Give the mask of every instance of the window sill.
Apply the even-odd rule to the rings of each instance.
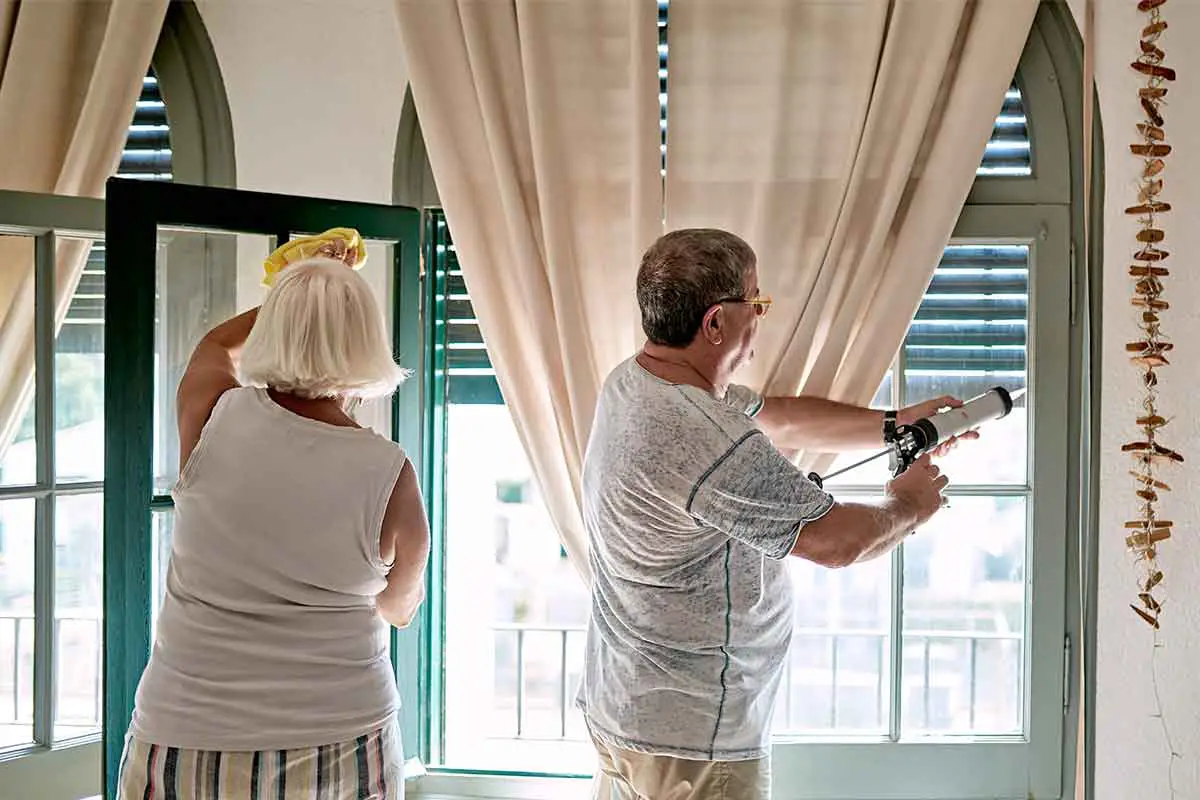
[[[5,749],[0,749],[0,763],[18,760],[26,757],[68,750],[77,747],[100,743],[102,739],[101,734],[95,733],[57,742],[51,746],[33,744],[24,746],[16,746]]]
[[[582,778],[564,778],[442,773],[425,776],[411,781],[406,795],[417,800],[588,800],[591,796],[591,780]],[[839,798],[839,800],[854,800],[851,798]],[[1056,800],[1060,795],[1055,793]]]
[[[591,780],[587,778],[454,773],[450,772],[438,773],[434,772],[409,782],[407,795],[422,800],[585,800],[590,796]]]

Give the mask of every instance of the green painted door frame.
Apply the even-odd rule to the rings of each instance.
[[[285,242],[291,235],[314,233],[335,227],[354,227],[366,239],[394,243],[393,288],[394,352],[412,359],[422,352],[420,273],[421,213],[411,208],[112,178],[106,187],[106,241],[108,256],[105,299],[105,362],[104,637],[104,780],[107,797],[115,797],[120,757],[139,679],[149,657],[151,620],[152,509],[170,505],[170,497],[154,497],[154,387],[155,376],[156,248],[159,227],[267,235]],[[424,753],[428,748],[429,727],[420,722],[421,695],[418,683],[429,649],[428,620],[423,617],[405,631],[393,633],[393,659],[403,680],[399,684],[403,706],[402,733],[408,750]],[[412,455],[420,474],[428,474],[422,461],[422,381],[410,381],[399,389],[393,404],[393,437]]]

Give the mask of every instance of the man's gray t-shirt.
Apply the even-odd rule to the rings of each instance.
[[[704,760],[739,760],[763,757],[768,753],[770,717],[792,630],[792,589],[786,562],[803,524],[825,515],[834,501],[780,454],[752,420],[763,402],[752,390],[733,385],[721,400],[696,387],[662,382],[630,358],[608,376],[600,397],[583,470],[583,508],[593,582],[585,668],[578,702],[595,736],[612,745],[629,750]]]

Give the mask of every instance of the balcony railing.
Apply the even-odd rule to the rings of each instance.
[[[911,630],[903,632],[901,692],[906,696],[904,729],[1003,735],[1020,731],[1021,685],[1023,636],[1018,632]],[[773,729],[778,735],[881,734],[888,732],[892,686],[890,633],[884,629],[797,629],[781,681]],[[582,723],[572,725],[572,717],[579,714],[572,703],[578,677],[567,665],[582,658],[585,626],[495,622],[491,628],[496,638],[496,673],[507,686],[494,697],[495,711],[509,720],[500,726],[508,740],[576,742],[584,739]],[[1011,695],[992,703],[1011,710],[1012,726],[980,722],[980,652],[985,643],[1008,650],[1004,662],[1015,665]],[[530,732],[530,636],[556,636],[556,657],[548,659],[549,646],[538,647],[539,714],[543,720],[557,712],[556,731],[542,723],[536,732]],[[843,715],[843,695],[848,689],[870,694],[870,722],[863,724],[864,711]],[[956,713],[953,726],[936,725],[937,709],[933,707],[937,691],[952,697]],[[857,644],[858,659],[848,667],[840,658],[847,643]],[[817,651],[825,653],[822,664],[803,661]],[[546,684],[556,686],[556,702],[548,702]],[[864,666],[862,652],[873,652],[873,663]],[[964,651],[965,664],[957,658]]]
[[[570,735],[568,721],[570,713],[579,713],[575,710],[572,694],[577,687],[572,685],[568,664],[570,659],[572,639],[576,640],[581,653],[586,626],[577,625],[546,625],[515,623],[494,623],[492,629],[497,636],[511,635],[515,637],[515,663],[511,666],[515,671],[515,697],[512,739],[524,739],[568,741],[582,741],[583,737]],[[527,670],[527,642],[529,635],[554,635],[557,639],[557,668],[554,672],[557,689],[558,721],[557,734],[530,733],[527,724],[529,709]],[[497,662],[497,671],[501,673],[506,665]]]
[[[793,631],[793,647],[783,673],[773,727],[779,734],[882,733],[888,730],[892,680],[890,676],[891,636],[887,630],[806,628]],[[905,704],[905,729],[917,731],[939,729],[933,722],[935,689],[965,694],[966,725],[958,725],[945,732],[1014,733],[1019,726],[1023,636],[1020,632],[965,630],[961,631],[909,630],[903,632],[900,691],[911,701],[913,692],[919,694],[919,702]],[[976,732],[979,715],[979,673],[981,642],[1011,648],[1017,679],[1012,700],[1013,731],[986,725]],[[869,688],[873,691],[874,721],[872,725],[844,719],[839,695],[843,690]],[[868,670],[861,665],[845,669],[842,664],[843,644],[860,643],[860,649],[872,651],[875,659]],[[806,642],[827,654],[827,666],[806,669],[796,661]],[[963,643],[967,651],[965,671],[952,657],[947,665],[937,650],[954,648]],[[807,701],[809,714],[796,710]],[[813,714],[813,705],[819,706],[821,715]],[[820,693],[826,695],[817,702],[813,701]]]
[[[56,657],[54,690],[57,694],[57,725],[80,729],[80,733],[90,729],[99,729],[103,714],[102,676],[102,619],[99,614],[59,616],[54,622],[54,636]],[[31,725],[33,713],[34,637],[34,617],[32,613],[1,612],[0,617],[0,643],[8,643],[0,671],[0,726]],[[76,681],[66,682],[62,673],[64,668],[80,669],[90,662],[92,667],[87,689]]]

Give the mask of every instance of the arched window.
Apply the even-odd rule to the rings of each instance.
[[[86,261],[62,318],[55,319],[53,294],[39,286],[35,347],[38,378],[11,443],[0,451],[0,752],[22,753],[93,740],[99,734],[102,717],[102,501],[104,485],[104,301],[106,264],[103,237],[104,204],[101,200],[26,195],[0,204],[0,223],[29,247],[28,266],[40,275],[54,272],[54,259],[77,251]],[[227,111],[215,60],[194,3],[171,3],[154,57],[144,78],[116,173],[121,178],[232,183],[232,143]],[[167,298],[176,293],[169,283],[161,287]]]

